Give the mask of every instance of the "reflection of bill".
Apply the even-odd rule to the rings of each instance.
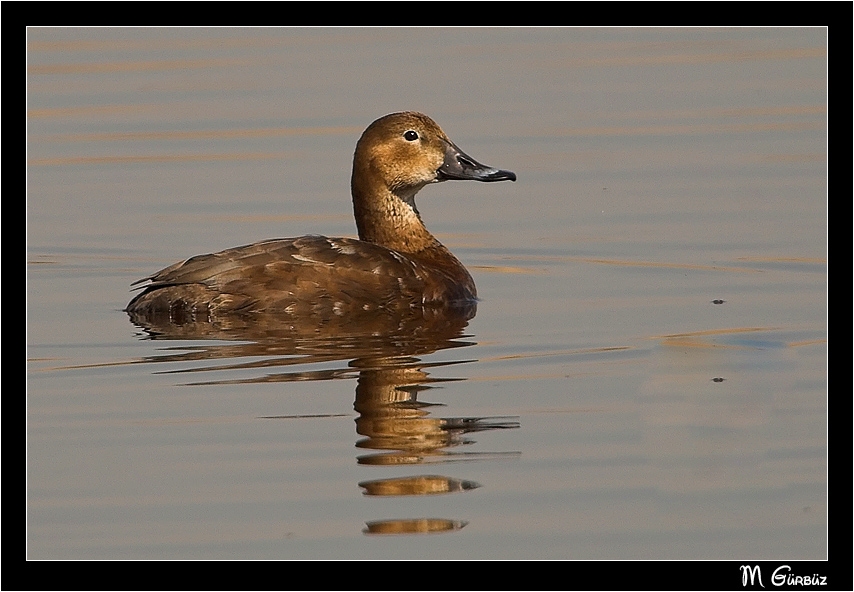
[[[382,451],[358,457],[359,464],[378,465],[407,465],[454,460],[481,458],[485,455],[495,456],[499,453],[452,453],[446,449],[475,443],[464,436],[469,433],[488,430],[520,427],[515,418],[439,418],[430,416],[430,409],[434,404],[417,401],[418,392],[431,388],[429,384],[448,380],[431,378],[423,369],[426,365],[414,358],[356,359],[351,364],[361,368],[356,390],[355,410],[361,415],[356,419],[356,431],[365,438],[356,443],[359,448]]]

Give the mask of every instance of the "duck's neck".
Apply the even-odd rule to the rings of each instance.
[[[414,197],[417,190],[407,193],[401,192],[395,193],[387,189],[379,193],[375,190],[368,195],[355,183],[352,188],[355,219],[360,239],[403,253],[414,254],[435,249],[447,250],[425,227],[415,206]]]
[[[388,189],[377,191],[375,185],[362,185],[354,179],[352,186],[354,212],[360,240],[373,243],[407,255],[416,261],[444,274],[450,281],[449,285],[460,292],[452,294],[455,298],[469,298],[476,297],[476,289],[472,278],[460,261],[426,229],[415,206],[414,197],[420,187],[395,192]]]

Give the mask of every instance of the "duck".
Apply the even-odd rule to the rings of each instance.
[[[141,290],[124,309],[134,320],[167,316],[174,321],[208,319],[256,313],[289,315],[296,318],[340,318],[352,313],[432,307],[468,306],[477,301],[477,290],[469,271],[425,226],[414,198],[425,185],[452,180],[472,180],[484,182],[516,181],[515,173],[481,164],[457,147],[433,119],[419,112],[405,111],[382,116],[367,127],[355,147],[351,180],[352,205],[359,238],[310,235],[300,237],[271,239],[186,259],[130,284]]]

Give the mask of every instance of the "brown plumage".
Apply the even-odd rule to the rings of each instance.
[[[474,283],[466,268],[424,227],[414,201],[415,194],[426,184],[453,179],[468,179],[484,181],[516,180],[515,173],[491,168],[474,161],[453,144],[435,122],[421,113],[405,112],[384,116],[368,126],[357,144],[354,158],[351,188],[359,239],[315,236],[269,240],[193,258],[177,263],[135,283],[149,282],[125,309],[136,320],[167,314],[176,321],[248,313],[281,313],[300,318],[332,318],[375,310],[398,310],[412,307],[469,305],[478,297]]]

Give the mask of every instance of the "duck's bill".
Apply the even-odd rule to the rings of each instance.
[[[466,154],[450,142],[446,148],[444,162],[437,172],[437,181],[452,180],[476,180],[486,182],[500,181],[505,180],[516,181],[516,174],[510,171],[497,169],[481,164]]]

